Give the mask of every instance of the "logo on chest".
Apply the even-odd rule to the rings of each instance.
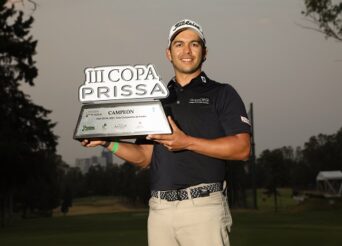
[[[189,100],[189,104],[208,104],[210,103],[210,99],[209,98],[205,98],[203,97],[201,98],[190,98]]]

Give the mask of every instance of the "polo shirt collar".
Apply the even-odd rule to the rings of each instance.
[[[179,84],[177,82],[175,77],[172,78],[168,84],[168,89],[175,88],[191,89],[195,88],[202,87],[208,84],[210,81],[206,74],[203,72],[201,72],[198,76],[192,79],[188,84],[183,87]]]

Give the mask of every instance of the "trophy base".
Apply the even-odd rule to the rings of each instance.
[[[172,132],[164,111],[160,101],[147,101],[143,102],[117,103],[95,104],[82,105],[77,124],[75,129],[73,138],[77,140],[88,139],[103,139],[134,138],[150,134],[171,134]]]

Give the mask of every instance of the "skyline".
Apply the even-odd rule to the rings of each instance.
[[[96,2],[92,1],[49,1],[35,1],[39,4],[33,14],[35,19],[31,33],[38,42],[36,60],[39,74],[35,81],[35,86],[31,88],[23,86],[24,91],[29,94],[35,103],[53,111],[49,118],[57,122],[54,132],[60,137],[57,149],[67,163],[73,165],[76,158],[86,158],[100,153],[102,148],[92,149],[84,148],[72,138],[73,133],[81,106],[78,100],[78,88],[85,82],[84,69],[90,67],[117,65],[153,64],[162,80],[167,83],[173,74],[172,68],[165,56],[169,27],[181,19],[190,18],[202,25],[208,46],[208,58],[204,65],[203,69],[210,78],[220,82],[230,83],[238,92],[244,101],[247,111],[252,101],[254,106],[255,137],[257,154],[266,149],[272,149],[284,146],[302,146],[312,135],[336,133],[342,126],[342,114],[340,110],[342,99],[339,94],[342,90],[342,44],[330,39],[326,40],[323,34],[301,28],[297,23],[306,23],[301,11],[304,7],[302,0],[258,0],[251,3],[245,0],[201,2],[200,7],[190,14],[190,10],[199,0],[165,2],[150,0],[144,3],[131,1],[119,2],[104,0]]]

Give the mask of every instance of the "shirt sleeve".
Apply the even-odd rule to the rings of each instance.
[[[248,118],[244,104],[241,98],[237,92],[231,85],[225,84],[222,89],[220,89],[219,95],[216,102],[216,106],[219,118],[223,128],[227,136],[234,135],[241,133],[251,133],[251,124]]]

